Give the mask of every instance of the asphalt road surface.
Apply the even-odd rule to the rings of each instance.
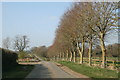
[[[71,75],[68,73],[64,71],[52,62],[43,61],[42,60],[40,64],[36,64],[35,67],[29,74],[26,78],[76,78],[72,75]]]

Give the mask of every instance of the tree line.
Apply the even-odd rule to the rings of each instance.
[[[3,42],[2,47],[5,49],[9,49],[7,50],[12,49],[16,51],[21,52],[22,52],[27,48],[29,47],[29,40],[28,36],[24,35],[17,35],[17,37],[16,35],[14,39],[9,38],[11,37],[5,37],[7,38],[3,39],[2,44]]]
[[[83,56],[87,47],[88,51],[87,53],[89,60],[89,64],[91,67],[91,61],[93,50],[94,49],[96,48],[96,45],[100,45],[102,60],[102,67],[105,68],[106,68],[106,54],[105,39],[108,33],[109,35],[113,30],[117,30],[118,28],[118,3],[116,2],[76,2],[71,5],[71,6],[64,14],[61,18],[59,25],[56,31],[56,36],[53,45],[48,48],[48,56],[51,58],[55,57],[56,58],[69,60],[70,61],[76,62],[76,57],[79,57],[79,63],[82,64],[83,64]]]
[[[26,52],[28,47],[29,49],[29,40],[28,36],[24,35],[17,35],[17,37],[16,35],[14,39],[9,38],[11,37],[5,37],[7,38],[3,39],[2,44],[3,42],[2,47],[2,48],[7,50],[11,50],[15,51],[18,55],[17,54],[18,58],[23,58],[27,55]]]
[[[47,57],[47,52],[48,48],[45,46],[41,46],[39,47],[33,47],[30,49],[30,53],[33,54],[35,54],[39,57]]]

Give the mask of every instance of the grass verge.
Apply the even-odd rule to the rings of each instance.
[[[18,65],[20,64],[10,67],[7,67],[9,68],[5,71],[3,71],[2,76],[3,79],[10,78],[24,78],[31,72],[34,67],[33,65]]]
[[[105,69],[97,67],[91,67],[87,65],[83,64],[77,64],[73,62],[65,61],[59,61],[57,62],[68,67],[74,71],[82,74],[88,76],[92,78],[118,78],[118,73],[116,71],[110,70]]]

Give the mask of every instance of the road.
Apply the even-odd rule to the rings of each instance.
[[[42,60],[40,64],[36,64],[35,67],[31,72],[26,78],[76,78],[72,75],[71,75],[64,71],[52,62],[43,61]]]

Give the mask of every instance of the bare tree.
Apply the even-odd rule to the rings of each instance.
[[[14,42],[14,49],[15,49],[20,52],[24,51],[25,49],[29,47],[28,44],[29,44],[29,40],[27,36],[25,35],[23,36],[16,36]]]
[[[98,37],[99,38],[102,52],[102,67],[105,68],[106,66],[106,53],[105,42],[104,44],[105,40],[104,41],[106,34],[107,36],[107,33],[114,29],[115,29],[115,28],[117,25],[118,19],[116,9],[117,11],[118,4],[115,2],[103,2],[105,3],[101,2],[97,2],[96,4],[95,2],[95,6],[96,14],[95,12],[96,20],[95,18],[96,22],[96,26],[93,28],[92,29],[95,33],[96,31],[96,34]]]
[[[11,44],[10,39],[8,36],[7,38],[3,39],[3,45],[2,43],[3,47],[3,48],[8,49],[9,49]]]
[[[91,59],[92,49],[93,45],[97,43],[98,45],[98,41],[100,42],[102,53],[102,65],[105,69],[106,54],[106,50],[104,42],[105,37],[109,31],[113,30],[117,25],[116,24],[118,19],[117,18],[116,10],[117,8],[117,3],[111,2],[104,2],[106,3],[99,2],[95,2],[91,3],[87,2],[81,3],[82,2],[77,2],[72,5],[71,8],[66,11],[62,17],[58,28],[57,31],[55,40],[53,46],[52,44],[52,49],[49,51],[57,51],[52,55],[56,55],[56,52],[61,55],[62,53],[63,57],[66,55],[66,57],[70,55],[70,59],[72,56],[75,63],[75,58],[79,53],[80,57],[80,62],[82,65],[83,61],[83,57],[85,50],[86,45],[84,44],[88,43],[89,49],[88,53],[89,59],[89,65],[91,65]],[[71,62],[71,59],[70,60]]]

